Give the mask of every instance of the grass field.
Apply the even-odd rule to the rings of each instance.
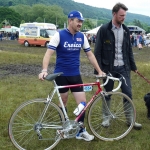
[[[12,113],[21,103],[27,100],[38,98],[46,98],[50,88],[53,87],[51,83],[46,81],[42,82],[43,81],[38,80],[38,73],[40,73],[43,56],[47,48],[39,47],[30,47],[26,48],[20,45],[15,41],[6,41],[0,43],[0,150],[16,150],[16,149],[11,142],[8,136],[8,123]],[[132,80],[133,100],[136,107],[137,115],[137,121],[143,125],[143,129],[138,131],[133,129],[126,137],[118,141],[110,142],[106,142],[96,139],[91,142],[87,142],[74,139],[62,140],[53,150],[149,150],[150,144],[149,140],[150,138],[150,120],[147,119],[147,112],[143,98],[146,93],[150,92],[150,85],[144,80],[132,71],[131,76]],[[143,50],[139,50],[136,48],[133,49],[136,62],[139,72],[150,80],[150,48],[144,48]],[[71,115],[76,106],[72,96],[70,95],[69,99],[68,110]],[[94,81],[93,75],[92,77],[82,75],[83,81],[86,82]],[[81,63],[85,65],[90,66],[89,62],[85,58],[82,52]],[[55,64],[55,56],[52,57],[51,63]],[[88,67],[86,71],[91,73],[91,67]]]

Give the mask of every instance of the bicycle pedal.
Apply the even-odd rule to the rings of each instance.
[[[42,138],[42,135],[39,135],[37,134],[39,140],[43,139]]]
[[[79,122],[79,127],[84,128],[85,128],[84,124],[82,123],[84,122]]]
[[[39,136],[39,140],[43,139],[42,138],[42,136]]]

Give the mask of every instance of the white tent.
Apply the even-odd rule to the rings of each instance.
[[[149,33],[146,35],[150,37],[150,33]]]
[[[86,32],[86,34],[97,34],[98,31],[101,26],[99,26],[95,28]]]
[[[19,31],[19,28],[14,26],[9,27],[11,28],[1,28],[0,30],[6,32],[14,32]]]

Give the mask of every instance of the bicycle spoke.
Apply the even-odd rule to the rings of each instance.
[[[133,118],[134,121],[135,119],[135,109],[131,100],[125,95],[119,92],[114,93],[111,92],[106,94],[111,95],[110,106],[108,105],[104,103],[101,96],[96,99],[91,106],[89,112],[88,116],[88,120],[89,126],[94,135],[100,139],[103,140],[107,141],[118,140],[122,138],[128,134],[131,130],[133,126],[134,122],[133,120],[130,125],[130,127],[127,123],[127,120]],[[125,109],[126,106],[129,109]],[[126,100],[126,101],[123,100],[127,99]]]
[[[47,110],[47,111],[42,118],[42,122],[38,122],[39,119],[45,107],[45,102],[44,98],[43,100],[39,99],[41,100],[32,100],[22,104],[19,108],[15,111],[10,120],[9,127],[9,134],[12,141],[15,146],[19,149],[25,149],[29,150],[40,149],[45,149],[52,148],[56,146],[60,139],[58,135],[56,133],[57,129],[63,128],[62,127],[62,121],[64,121],[63,113],[62,112],[59,108],[58,106],[53,103],[51,103]]]

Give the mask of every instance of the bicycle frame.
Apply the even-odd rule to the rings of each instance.
[[[113,91],[113,92],[118,90],[120,87],[122,83],[120,79],[109,76],[107,76],[105,83],[101,84],[100,83],[99,76],[96,76],[96,82],[88,83],[78,84],[72,85],[58,86],[55,81],[56,80],[52,80],[54,84],[54,89],[51,94],[51,95],[49,94],[47,98],[47,102],[48,104],[44,109],[38,121],[40,122],[38,123],[41,123],[46,112],[52,99],[55,94],[56,93],[57,93],[60,104],[62,108],[62,110],[64,114],[65,120],[68,121],[69,119],[68,115],[65,109],[65,107],[63,103],[62,99],[59,92],[59,89],[64,88],[72,88],[82,86],[82,87],[85,86],[97,86],[97,89],[95,93],[92,97],[88,102],[80,114],[80,115],[77,116],[75,120],[77,122],[82,115],[93,101],[96,96],[97,98],[98,94],[102,94],[103,92],[102,88],[100,88],[104,86],[108,83],[109,79],[115,80],[120,82],[119,83],[119,84],[117,88],[111,91]],[[109,109],[108,110],[109,112]]]
[[[55,86],[54,89],[53,93],[57,92],[57,93],[59,100],[60,103],[64,114],[66,120],[69,120],[68,116],[63,103],[59,92],[59,89],[64,88],[70,88],[82,86],[82,87],[85,86],[97,86],[97,89],[95,93],[90,100],[86,105],[84,109],[82,111],[79,116],[76,117],[75,121],[78,121],[79,119],[86,110],[88,107],[92,102],[97,95],[101,92],[102,92],[102,89],[100,85],[99,79],[97,79],[96,82],[92,83],[87,83],[72,85],[61,86],[57,86],[56,82],[54,81],[56,80],[53,81]]]

